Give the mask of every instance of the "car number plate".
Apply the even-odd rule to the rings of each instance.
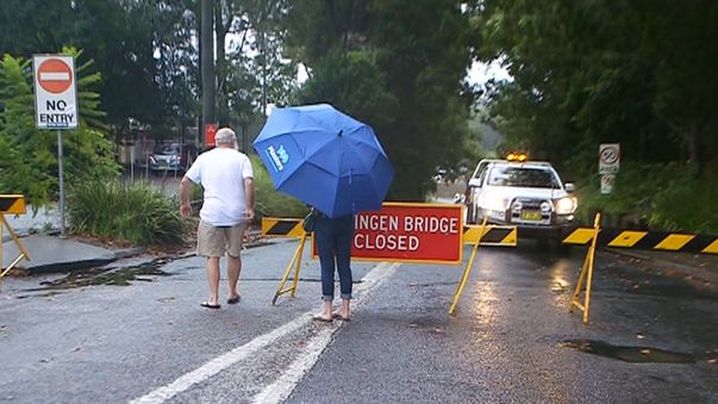
[[[531,221],[538,221],[542,220],[542,213],[539,211],[522,211],[520,216],[522,220]]]

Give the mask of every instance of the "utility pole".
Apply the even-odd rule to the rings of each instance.
[[[215,123],[215,80],[214,57],[213,19],[214,0],[201,0],[201,29],[200,42],[201,64],[202,92],[202,126],[199,130],[200,143],[205,144],[205,129],[207,125]]]

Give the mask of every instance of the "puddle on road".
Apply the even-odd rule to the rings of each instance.
[[[169,276],[170,274],[158,268],[168,263],[168,259],[157,259],[147,263],[118,269],[101,269],[97,268],[89,270],[72,272],[65,277],[60,279],[41,283],[46,289],[66,289],[97,285],[105,285],[126,286],[131,285],[131,281],[141,281],[152,282],[154,276]]]
[[[613,345],[603,341],[584,339],[578,339],[574,340],[566,340],[561,343],[561,346],[571,348],[583,352],[633,363],[659,363],[692,364],[698,361],[695,355],[686,353],[676,352],[649,347],[627,346],[621,346]]]

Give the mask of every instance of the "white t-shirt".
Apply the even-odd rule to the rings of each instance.
[[[218,147],[201,154],[185,174],[192,182],[203,185],[204,191],[204,202],[200,214],[201,221],[213,226],[232,226],[241,222],[246,209],[246,200],[244,186],[244,178],[253,178],[253,170],[249,158],[244,154],[232,148]]]

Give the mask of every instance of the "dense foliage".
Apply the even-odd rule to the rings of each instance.
[[[180,215],[178,207],[179,203],[176,199],[168,198],[158,190],[142,182],[124,184],[118,181],[95,180],[76,184],[70,191],[68,201],[70,222],[75,232],[112,240],[123,240],[138,245],[178,245],[182,243],[187,232],[187,223]]]
[[[471,94],[463,81],[470,58],[468,48],[469,16],[462,12],[460,1],[420,1],[378,0],[367,2],[299,0],[291,2],[287,23],[290,34],[287,38],[288,51],[292,58],[310,67],[311,75],[300,94],[301,102],[329,102],[373,126],[398,172],[390,192],[390,198],[400,200],[422,200],[436,166],[447,161],[454,161],[461,157],[464,136],[468,130],[467,120]]]
[[[681,2],[662,0],[647,2],[624,0],[574,1],[480,0],[472,8],[476,56],[485,61],[500,59],[513,78],[512,82],[491,82],[485,89],[492,121],[508,138],[503,147],[528,149],[534,157],[551,160],[582,186],[585,205],[619,214],[637,214],[642,222],[660,227],[710,230],[718,232],[718,221],[708,206],[714,204],[714,190],[718,184],[718,135],[718,98],[718,80],[713,72],[718,62],[718,2],[707,0]],[[625,166],[618,175],[617,187],[611,198],[598,195],[597,156],[598,145],[605,142],[620,142]],[[695,201],[701,201],[707,208],[697,208]]]

